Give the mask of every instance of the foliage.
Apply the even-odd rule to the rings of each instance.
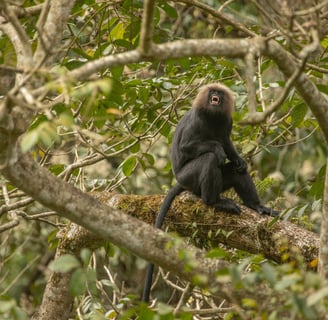
[[[325,146],[316,120],[296,91],[292,89],[275,117],[258,126],[243,126],[237,124],[248,115],[247,87],[244,78],[245,62],[240,59],[227,59],[223,57],[192,57],[162,62],[150,61],[103,70],[98,78],[87,81],[58,83],[55,78],[79,66],[102,57],[137,48],[140,38],[142,2],[136,0],[112,1],[76,1],[65,34],[69,44],[63,47],[62,59],[52,66],[53,78],[40,70],[39,78],[48,77],[47,82],[55,101],[47,108],[39,108],[28,130],[20,140],[22,151],[33,153],[34,158],[56,175],[87,191],[103,190],[142,194],[158,193],[173,183],[169,155],[169,149],[176,122],[189,109],[197,88],[204,83],[220,81],[236,92],[233,137],[235,144],[249,163],[262,198],[285,212],[283,217],[317,231],[319,225],[315,215],[320,210],[325,172]],[[122,320],[137,316],[141,319],[194,319],[200,308],[217,310],[220,319],[240,319],[239,310],[215,299],[205,290],[192,287],[178,279],[175,287],[179,292],[171,295],[172,290],[163,291],[167,304],[157,304],[154,310],[138,303],[138,293],[133,287],[132,273],[138,273],[146,263],[109,244],[93,254],[83,251],[80,257],[64,256],[48,267],[54,272],[73,272],[70,290],[82,319],[114,319],[118,314]],[[313,271],[307,271],[297,259],[280,266],[275,265],[257,256],[223,247],[213,251],[211,257],[225,258],[233,264],[217,276],[220,282],[232,281],[236,288],[248,289],[251,294],[243,299],[244,318],[279,319],[301,318],[316,319],[324,314],[327,307],[327,287]],[[58,243],[54,236],[66,222],[52,216],[32,217],[49,211],[34,202],[21,211],[31,217],[7,233],[1,234],[0,313],[2,319],[27,319],[41,302],[45,280],[38,268],[48,266],[49,259],[43,259]],[[195,7],[159,0],[156,5],[154,42],[159,43],[177,39],[204,37],[232,37],[239,34],[233,26],[223,26],[209,14]],[[257,92],[264,97],[258,104],[259,112],[285,88],[286,81],[270,60],[258,58]],[[265,27],[257,7],[240,1],[233,1],[225,10],[242,21],[244,17],[255,33]],[[0,64],[13,67],[16,62],[13,45],[3,33],[0,38]],[[316,82],[320,92],[327,93],[324,71],[309,69],[307,74]],[[3,180],[2,204],[6,204],[6,194],[15,199],[24,199],[24,194]],[[327,73],[327,37],[321,39],[323,52],[315,58],[315,63]],[[253,288],[260,283],[269,292],[267,304],[259,305]],[[36,39],[36,17],[23,18],[25,30],[32,39]],[[123,265],[129,275],[120,275],[122,281],[131,280],[124,289],[107,266],[107,262],[118,274]],[[280,309],[270,310],[270,299],[281,299]],[[203,2],[216,8],[224,3],[212,0]],[[1,85],[12,81],[8,73],[2,78]],[[37,1],[25,1],[23,7],[33,6]],[[26,308],[21,301],[25,295],[29,296]],[[8,218],[1,216],[1,223],[8,223]],[[173,287],[173,280],[161,280]],[[287,40],[282,37],[281,44],[288,46]]]

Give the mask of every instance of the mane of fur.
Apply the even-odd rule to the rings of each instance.
[[[229,88],[224,85],[217,83],[212,83],[214,84],[209,84],[205,85],[200,88],[196,97],[192,105],[193,108],[206,108],[208,104],[208,95],[210,90],[215,90],[222,91],[224,92],[223,111],[230,115],[233,110],[234,102],[234,97],[233,93]]]

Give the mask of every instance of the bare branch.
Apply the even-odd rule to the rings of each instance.
[[[20,23],[12,7],[8,6],[3,0],[1,4],[1,9],[3,10],[4,14],[3,18],[0,18],[0,27],[8,36],[14,45],[17,56],[17,67],[24,69],[30,69],[32,64],[32,49],[30,45],[30,40],[21,24]],[[9,23],[4,23],[6,19]]]
[[[251,51],[247,53],[245,58],[247,67],[245,71],[246,84],[248,93],[248,103],[249,117],[253,117],[256,113],[256,104],[257,106],[256,97],[256,93],[254,81],[255,72],[254,63],[254,58],[255,58],[252,52]]]
[[[0,209],[0,216],[4,213],[9,211],[11,210],[15,210],[19,208],[24,207],[34,202],[34,199],[32,198],[27,198],[25,199],[12,204],[6,204],[1,206]]]
[[[224,265],[207,258],[205,252],[179,242],[173,237],[159,230],[154,231],[153,227],[137,219],[124,214],[119,210],[109,207],[94,198],[71,185],[60,180],[49,172],[48,170],[40,166],[27,155],[16,149],[17,155],[16,160],[11,161],[6,168],[2,169],[2,174],[19,188],[47,207],[57,212],[62,216],[90,230],[102,238],[107,239],[119,246],[123,246],[141,257],[154,263],[163,266],[166,270],[173,271],[188,281],[192,281],[194,277],[199,274],[205,275],[208,279],[207,284],[213,283],[216,276],[216,270]],[[190,272],[186,272],[185,265],[192,261],[199,261],[196,267]],[[176,253],[180,251],[188,251],[190,254],[187,259],[181,259]],[[144,250],[144,238],[147,238],[152,250]],[[175,245],[168,249],[165,244],[173,242]],[[164,259],[159,253],[165,251],[165,255]],[[224,287],[221,292],[224,296]],[[37,184],[32,182],[37,180]],[[127,243],[126,239],[131,239]],[[56,197],[52,197],[55,193]]]
[[[24,8],[20,6],[11,6],[10,8],[14,11],[18,18],[32,16],[36,15],[40,13],[44,5],[42,2],[41,4],[35,5],[30,7]]]
[[[41,62],[45,62],[48,66],[56,59],[59,52],[57,49],[61,47],[62,35],[72,8],[75,2],[71,0],[57,0],[55,1],[46,1],[38,23],[38,27],[39,37],[38,45],[36,51],[34,55],[34,61],[38,63]]]
[[[145,0],[144,3],[144,10],[142,20],[140,39],[139,49],[142,55],[145,56],[151,55],[152,42],[153,30],[153,25],[155,6],[155,0]]]
[[[222,5],[220,9],[221,10],[216,10],[213,8],[207,5],[202,2],[195,0],[179,0],[178,2],[184,3],[189,5],[190,6],[194,6],[199,8],[209,13],[213,16],[217,18],[226,25],[230,25],[234,27],[237,30],[239,30],[245,33],[246,35],[251,36],[257,36],[257,34],[247,28],[242,24],[235,21],[231,18],[221,12],[222,8]]]
[[[328,192],[328,161],[327,159],[326,167],[326,171],[324,191],[323,207],[323,211],[321,224],[320,239],[319,259],[318,270],[320,275],[322,279],[322,280],[326,281],[328,278],[328,196],[327,198]]]
[[[318,121],[320,127],[325,137],[326,141],[328,141],[328,102],[324,95],[322,95],[314,83],[309,79],[305,73],[301,73],[299,77],[295,80],[295,86],[298,91],[300,95],[308,105],[313,113],[316,117]],[[270,40],[266,49],[263,53],[276,62],[280,70],[284,73],[286,77],[291,77],[294,73],[297,68],[297,65],[292,56],[279,45],[279,44],[272,40]]]
[[[291,77],[287,80],[283,91],[277,99],[261,113],[250,113],[247,119],[239,122],[241,125],[250,124],[257,124],[262,122],[265,120],[279,108],[285,100],[289,93],[291,88],[294,86],[295,82],[302,72],[303,72],[306,61],[304,60],[303,64],[297,69],[295,71]]]
[[[253,52],[259,53],[264,50],[265,43],[264,38],[258,37],[259,38],[245,39],[205,39],[189,40],[173,41],[169,43],[157,45],[153,45],[152,56],[146,58],[149,60],[160,60],[173,59],[191,56],[224,56],[234,58],[239,57],[243,57],[252,49]],[[73,78],[71,79],[81,80],[86,79],[95,73],[103,69],[136,62],[144,61],[145,59],[138,50],[133,50],[128,52],[118,54],[101,58],[95,61],[91,61],[76,69],[70,72],[66,75],[68,79]]]

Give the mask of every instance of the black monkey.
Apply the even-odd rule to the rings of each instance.
[[[219,211],[224,211],[233,214],[240,214],[241,210],[232,200],[221,197],[219,193],[233,187],[245,205],[261,214],[277,216],[278,212],[262,205],[260,201],[254,184],[247,170],[247,163],[239,156],[230,139],[232,127],[232,120],[231,115],[234,103],[232,93],[227,87],[220,84],[209,84],[201,88],[193,103],[192,108],[185,114],[177,125],[172,144],[172,166],[177,183],[169,192],[163,202],[155,224],[156,228],[161,228],[166,214],[174,198],[184,190],[190,191],[202,199],[205,204],[213,207]],[[143,297],[143,301],[149,301],[153,270],[154,264],[149,264],[147,271]]]

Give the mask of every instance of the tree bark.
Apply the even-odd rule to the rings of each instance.
[[[286,257],[297,260],[303,258],[307,263],[317,259],[319,240],[318,235],[286,221],[277,221],[270,226],[273,218],[260,215],[245,207],[242,208],[242,214],[238,216],[225,213],[217,212],[203,204],[188,193],[184,193],[177,197],[168,213],[164,227],[190,239],[196,246],[201,247],[205,244],[214,247],[223,243],[231,247],[254,253],[261,253],[266,257],[280,263],[285,261]],[[64,320],[68,318],[71,311],[73,299],[69,292],[69,285],[72,273],[61,273],[53,272],[48,281],[39,311],[34,315],[33,320]],[[138,195],[124,195],[105,192],[92,194],[99,200],[130,215],[153,225],[163,199],[161,195],[142,196]],[[66,254],[79,255],[80,249],[84,248],[97,249],[102,243],[102,238],[75,224],[69,224],[66,233],[62,236],[56,252],[56,258]],[[167,253],[163,250],[157,253],[160,259],[164,259]],[[151,250],[148,242],[144,240],[144,251]],[[235,296],[229,288],[228,296]],[[239,291],[240,296],[244,294]],[[221,266],[225,266],[222,261]]]
[[[175,232],[184,237],[191,237],[192,242],[198,247],[202,247],[202,244],[213,247],[224,244],[230,247],[246,251],[252,253],[259,253],[276,262],[283,263],[287,253],[291,259],[296,253],[303,257],[306,262],[311,262],[318,258],[319,242],[319,235],[287,221],[276,220],[275,222],[272,217],[261,215],[246,207],[242,206],[242,215],[233,215],[221,212],[215,212],[212,208],[208,207],[189,193],[186,192],[176,198],[171,207],[165,220],[163,229]],[[102,201],[131,215],[149,224],[153,225],[160,206],[163,200],[163,196],[157,195],[149,195],[145,196],[137,195],[126,195],[101,192],[95,196]]]
[[[65,320],[70,318],[70,314],[72,310],[73,298],[69,291],[69,286],[73,271],[65,273],[52,272],[47,282],[46,288],[45,288],[41,305],[38,311],[33,315],[32,320]],[[58,246],[56,250],[56,255],[55,259],[66,254],[70,254],[79,257],[79,253],[82,248],[96,249],[102,243],[102,239],[95,234],[90,232],[84,228],[74,224],[69,224],[66,229],[66,233],[62,235]]]
[[[320,240],[319,261],[318,270],[319,268],[319,273],[323,280],[328,279],[328,160],[327,158],[326,172],[325,181],[324,194],[323,207],[323,211],[321,225]]]

